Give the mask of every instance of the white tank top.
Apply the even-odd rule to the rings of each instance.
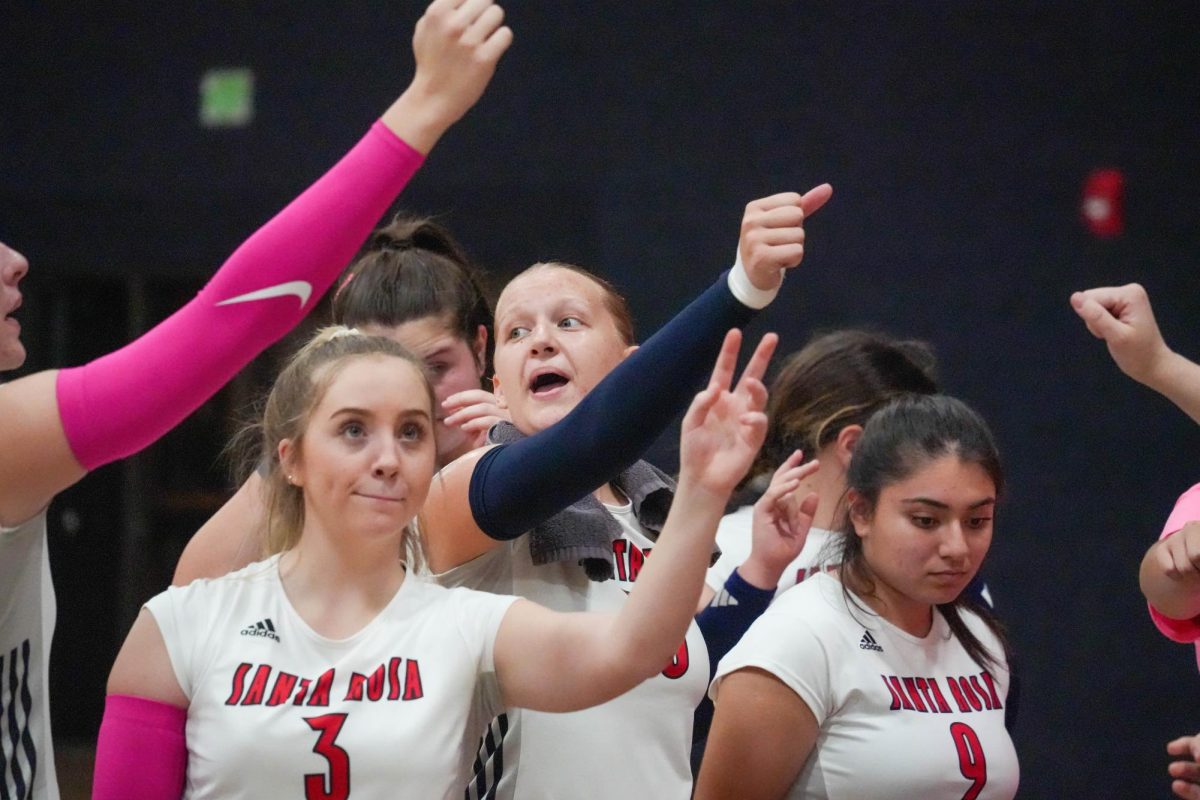
[[[623,798],[688,799],[691,788],[690,751],[694,709],[703,697],[709,677],[707,648],[694,621],[674,661],[662,673],[612,701],[575,713],[546,713],[514,708],[493,722],[482,744],[476,764],[476,778],[467,788],[467,800],[488,796],[504,800],[541,798],[604,799]],[[558,612],[619,610],[654,543],[627,506],[605,506],[622,526],[622,536],[614,542],[615,580],[594,582],[574,563],[532,564],[526,535],[504,543],[488,553],[436,577],[440,584],[522,596]]]
[[[1012,800],[1020,778],[1017,755],[1004,723],[1010,672],[1004,663],[986,670],[972,659],[935,608],[931,630],[924,638],[911,635],[870,611],[859,598],[855,607],[848,605],[838,579],[820,572],[778,598],[719,663],[711,692],[721,713],[720,685],[726,675],[749,666],[767,671],[793,690],[812,712],[820,728],[814,748],[786,797],[790,800],[825,800],[854,797],[888,800],[961,800]],[[977,638],[1002,661],[1004,654],[996,637],[976,614],[964,611],[961,617]]]
[[[502,708],[492,660],[494,639],[503,616],[515,598],[459,589],[451,591],[410,573],[386,608],[356,635],[335,641],[315,633],[293,609],[281,586],[275,557],[222,577],[171,588],[146,603],[162,632],[175,674],[190,703],[186,731],[188,754],[186,798],[308,797],[329,800],[352,798],[461,798],[482,729]]]
[[[48,664],[55,622],[56,604],[47,551],[46,512],[14,528],[0,528],[0,788],[0,796],[17,799],[58,800],[59,794],[55,771],[49,710]]]

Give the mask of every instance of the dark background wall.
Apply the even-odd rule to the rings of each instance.
[[[743,205],[756,196],[830,181],[836,197],[809,225],[809,257],[759,327],[780,331],[786,350],[800,346],[813,329],[864,323],[932,341],[942,359],[944,385],[985,412],[1001,442],[1011,478],[986,576],[1013,633],[1025,686],[1017,739],[1024,797],[1167,797],[1165,741],[1200,727],[1196,667],[1190,649],[1167,642],[1152,629],[1136,586],[1136,565],[1179,493],[1197,480],[1197,428],[1165,401],[1121,376],[1067,306],[1072,289],[1137,280],[1147,286],[1169,343],[1195,358],[1197,220],[1199,80],[1194,3],[631,3],[513,2],[508,17],[517,39],[483,101],[439,146],[401,201],[405,209],[438,213],[496,276],[549,256],[591,265],[627,290],[644,333],[653,330],[732,259]],[[404,86],[411,72],[410,33],[421,3],[202,3],[118,11],[64,4],[10,6],[0,49],[0,235],[33,262],[25,320],[34,332],[30,369],[104,352],[184,300],[245,236],[335,160]],[[133,604],[163,586],[178,549],[224,484],[211,462],[244,386],[134,465],[106,467],[57,503],[78,517],[55,521],[53,544],[61,607],[56,657],[56,723],[61,736],[91,736],[105,672]],[[245,130],[204,130],[197,123],[197,85],[205,68],[253,67],[257,80],[255,121]],[[1080,185],[1091,168],[1121,167],[1128,180],[1128,230],[1117,241],[1094,240],[1079,222]],[[131,544],[126,529],[151,531]]]

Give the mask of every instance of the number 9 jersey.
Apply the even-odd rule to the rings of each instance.
[[[243,798],[290,797],[327,800],[384,797],[460,798],[482,729],[503,708],[492,662],[493,645],[501,620],[515,598],[437,586],[410,573],[386,608],[360,631],[347,639],[332,640],[315,633],[292,608],[279,581],[277,556],[215,580],[199,580],[183,588],[173,587],[146,603],[162,633],[176,678],[190,702],[186,727],[188,758],[185,798]]]
[[[813,712],[819,727],[816,744],[787,796],[788,800],[861,797],[936,800],[1007,800],[1016,794],[1020,774],[1016,753],[1004,722],[1009,676],[1008,667],[985,669],[972,660],[935,607],[931,632],[925,637],[912,636],[875,614],[856,596],[849,606],[839,580],[827,574],[818,574],[779,596],[720,663],[710,693],[718,701],[721,678],[746,666],[765,670],[794,691]],[[1002,647],[980,618],[963,609],[962,618],[988,650],[1003,659]]]

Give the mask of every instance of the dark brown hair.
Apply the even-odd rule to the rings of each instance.
[[[847,471],[847,484],[868,507],[867,513],[873,513],[883,488],[905,479],[930,462],[945,455],[952,455],[964,462],[979,465],[992,480],[998,497],[1003,487],[1003,474],[998,451],[989,428],[982,418],[962,401],[943,395],[910,395],[894,399],[870,417],[856,446]],[[1010,662],[1010,649],[1004,629],[991,610],[976,602],[965,592],[952,602],[938,605],[950,628],[973,660],[983,668],[1000,663],[998,657]],[[870,595],[874,593],[875,579],[847,510],[839,533],[842,586],[850,603],[849,591]],[[999,639],[1003,651],[1000,655],[990,652],[964,622],[960,611],[964,608],[976,613]]]
[[[444,227],[428,218],[398,216],[389,224],[373,233],[364,253],[347,271],[333,299],[333,316],[336,323],[352,327],[374,324],[389,327],[431,316],[445,318],[451,331],[470,346],[474,344],[479,326],[483,325],[488,332],[488,343],[481,368],[485,378],[491,375],[493,313],[485,293],[482,277],[462,248]]]
[[[937,393],[936,359],[929,345],[920,341],[903,341],[865,330],[847,329],[816,335],[804,348],[786,358],[771,384],[767,412],[769,420],[768,435],[747,479],[769,475],[797,449],[804,450],[806,460],[811,460],[848,425],[863,425],[876,410],[895,397],[908,393],[928,394]]]

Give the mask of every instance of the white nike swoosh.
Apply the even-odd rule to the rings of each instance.
[[[312,292],[312,285],[305,281],[291,281],[261,289],[221,301],[215,304],[219,306],[240,303],[293,295],[299,298],[301,309],[307,304]]]

